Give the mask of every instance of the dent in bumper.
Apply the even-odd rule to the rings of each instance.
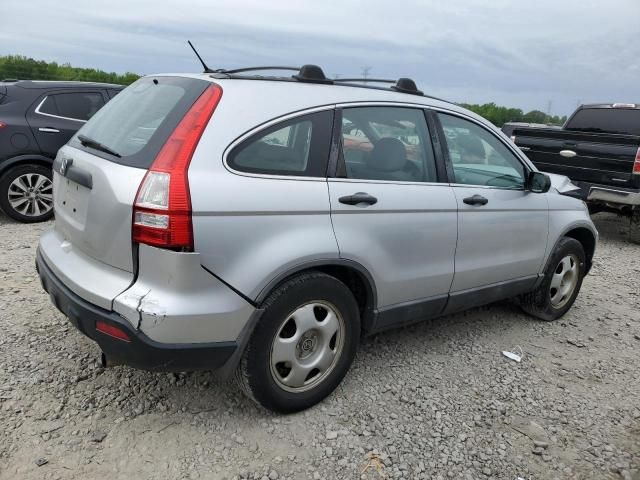
[[[146,370],[162,371],[215,370],[223,366],[232,371],[235,367],[239,353],[236,341],[202,343],[162,343],[154,341],[143,333],[133,328],[129,322],[116,313],[102,308],[88,302],[69,289],[54,273],[38,251],[36,265],[43,287],[49,294],[54,304],[78,330],[96,342],[108,358],[115,363],[120,363]],[[96,321],[103,321],[124,331],[129,336],[129,342],[117,339],[96,330]]]
[[[114,299],[113,306],[114,310],[126,318],[150,339],[160,342],[189,343],[235,341],[256,309],[223,283],[202,268],[199,254],[177,252],[141,245],[139,249],[139,269],[138,277],[132,286]]]

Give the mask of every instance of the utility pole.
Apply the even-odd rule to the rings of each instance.
[[[365,80],[366,81],[372,68],[371,66],[363,66],[361,72],[362,70],[362,76]]]

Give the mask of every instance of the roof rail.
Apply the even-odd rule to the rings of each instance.
[[[402,93],[424,96],[440,100],[440,99],[426,95],[417,88],[415,81],[409,78],[403,77],[396,80],[390,79],[368,78],[337,78],[331,79],[326,77],[321,67],[311,64],[306,64],[301,67],[281,66],[262,66],[246,67],[234,69],[217,69],[206,73],[211,73],[224,76],[228,76],[228,78],[262,80],[269,79],[281,81],[296,81],[309,83],[330,84],[385,90],[390,89]],[[276,70],[295,71],[297,73],[288,77],[278,77],[252,76],[236,75],[242,73],[269,70]],[[385,87],[369,85],[363,85],[359,83],[375,83],[394,84],[389,87]]]
[[[364,78],[337,78],[332,81],[337,82],[363,82],[368,83],[366,82],[373,83],[396,83],[396,80],[386,79]]]
[[[233,74],[253,71],[266,70],[282,70],[295,71],[299,71],[302,69],[299,67],[275,66],[257,66],[255,67],[248,67],[228,70],[222,69],[214,71],[216,72],[214,73]]]
[[[227,75],[233,79],[235,74],[255,71],[280,70],[297,71],[297,74],[292,75],[291,79],[302,82],[328,84],[348,84],[352,82],[361,83],[380,83],[395,84],[389,88],[398,92],[424,96],[423,92],[418,89],[415,82],[412,79],[404,77],[397,80],[368,78],[342,78],[330,79],[326,77],[321,67],[311,64],[306,64],[301,67],[279,66],[262,66],[248,67],[233,69],[218,69],[214,70],[209,68],[197,51],[191,41],[187,40],[188,44],[195,54],[202,65],[205,73],[223,75]],[[368,85],[349,85],[364,88],[382,88]],[[273,80],[283,81],[287,78],[273,78]],[[234,78],[248,79],[251,77],[239,76]],[[265,79],[267,77],[261,77],[255,76],[261,79]]]

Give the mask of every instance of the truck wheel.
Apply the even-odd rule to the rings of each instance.
[[[632,213],[630,221],[629,234],[629,241],[636,244],[640,244],[640,207],[637,207]]]
[[[0,179],[0,207],[6,215],[20,222],[27,223],[33,223],[48,220],[53,216],[53,189],[51,169],[41,165],[31,164],[26,164],[10,168]]]
[[[523,310],[533,316],[546,321],[551,321],[562,317],[572,306],[580,290],[585,273],[586,261],[585,253],[582,244],[573,238],[563,237],[549,259],[542,283],[537,289],[520,297],[519,302]]]
[[[236,373],[236,379],[242,389],[252,400],[266,408],[277,412],[288,413],[305,409],[321,401],[335,389],[347,372],[355,356],[359,341],[360,331],[359,311],[352,293],[341,281],[320,272],[312,272],[299,275],[287,281],[275,290],[263,304],[264,312],[255,328]]]

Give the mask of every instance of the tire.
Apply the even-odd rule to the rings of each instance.
[[[291,413],[311,407],[325,398],[337,387],[348,371],[357,351],[360,335],[360,322],[357,304],[351,292],[344,283],[331,276],[318,272],[309,272],[294,277],[277,287],[263,303],[264,312],[253,332],[236,372],[236,381],[249,398],[267,409],[282,413]]]
[[[519,302],[523,310],[534,317],[547,321],[555,320],[562,317],[572,306],[580,290],[586,269],[586,257],[582,244],[573,238],[563,237],[558,243],[548,262],[543,281],[537,289],[520,297]],[[566,291],[570,285],[571,289]],[[575,266],[575,270],[571,269]]]
[[[637,207],[632,213],[630,220],[629,230],[629,234],[628,238],[631,243],[640,244],[640,207]]]
[[[24,164],[9,169],[0,179],[0,207],[4,213],[14,220],[25,223],[34,223],[48,220],[53,217],[53,199],[52,172],[50,168],[35,164]]]

